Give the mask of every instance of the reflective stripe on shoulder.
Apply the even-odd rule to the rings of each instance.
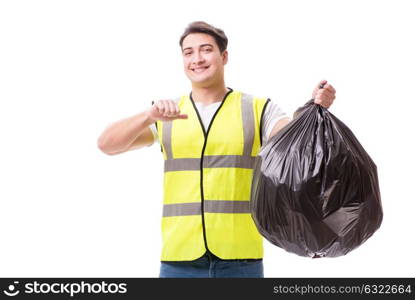
[[[243,93],[241,97],[241,103],[242,119],[243,125],[244,145],[244,149],[243,156],[250,156],[252,152],[253,142],[255,134],[255,129],[253,105],[253,96],[249,95]]]

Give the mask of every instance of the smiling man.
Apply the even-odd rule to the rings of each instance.
[[[224,68],[228,61],[227,38],[223,31],[204,22],[194,22],[188,26],[180,39],[184,70],[192,85],[191,93],[176,99],[157,100],[149,109],[131,117],[116,122],[107,127],[98,140],[98,146],[103,152],[112,155],[151,145],[156,141],[160,143],[164,160],[164,193],[162,227],[163,247],[161,257],[160,277],[264,277],[262,239],[251,217],[249,208],[250,192],[255,158],[264,144],[291,120],[274,101],[233,90],[225,85]],[[325,81],[321,81],[311,94],[316,103],[328,108],[335,98],[335,89]]]

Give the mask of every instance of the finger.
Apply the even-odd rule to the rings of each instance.
[[[312,96],[314,98],[318,97],[317,96],[318,91],[322,89],[322,85],[321,82],[313,89]]]
[[[334,97],[326,94],[323,94],[318,100],[319,102],[317,103],[326,108],[329,108],[333,102],[334,101]]]
[[[186,114],[178,114],[180,115],[172,116],[164,116],[164,119],[168,121],[172,121],[178,119],[187,119],[188,117],[188,115]]]
[[[180,114],[180,109],[177,103],[175,102],[174,101],[175,109],[176,114]]]
[[[314,103],[322,105],[324,104],[325,105],[329,99],[330,98],[326,93],[318,92],[318,94],[316,96]]]
[[[316,103],[320,104],[324,97],[321,91],[317,91],[315,95],[315,103]]]
[[[324,87],[324,89],[328,90],[329,91],[334,94],[335,92],[336,94],[336,91],[332,85],[328,84],[327,83]]]
[[[167,116],[171,116],[172,117],[176,115],[175,111],[175,107],[173,101],[169,100],[167,100],[166,103],[168,108],[167,109],[166,114]]]
[[[327,83],[327,80],[321,80],[317,86],[317,89],[324,88],[324,87]]]
[[[165,100],[163,101],[164,109],[163,115],[166,116],[170,116],[170,108],[169,101],[167,100]]]
[[[163,114],[165,111],[165,107],[164,100],[159,100],[157,103],[157,107],[160,114]]]
[[[331,104],[328,102],[324,100],[315,100],[314,103],[326,108],[329,108]]]
[[[177,105],[176,101],[173,101],[172,99],[171,103],[173,106],[173,113],[175,116],[179,114],[180,112],[179,106]]]
[[[170,116],[170,106],[168,100],[166,100],[162,103],[164,103],[165,111],[164,109],[163,116],[168,117]]]
[[[321,80],[316,86],[313,91],[312,94],[312,98],[314,98],[314,100],[317,96],[318,91],[324,88],[327,83],[327,80]]]
[[[335,96],[335,94],[328,90],[324,89],[320,89],[316,94],[316,98],[319,97],[330,98],[334,98]]]

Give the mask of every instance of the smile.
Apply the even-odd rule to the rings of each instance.
[[[206,67],[191,68],[192,71],[196,73],[201,73],[205,71],[205,70],[209,68],[209,66],[204,66]]]

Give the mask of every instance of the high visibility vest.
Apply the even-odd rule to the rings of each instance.
[[[162,225],[162,235],[163,241],[161,261],[189,261],[202,257],[207,250],[222,259],[259,259],[263,257],[263,240],[256,227],[251,215],[249,206],[254,163],[261,146],[261,120],[265,106],[269,99],[255,97],[231,90],[225,97],[214,115],[208,128],[204,127],[191,95],[182,96],[178,103],[181,113],[189,115],[187,119],[179,119],[167,122],[157,121],[157,129],[164,158],[164,193]]]

